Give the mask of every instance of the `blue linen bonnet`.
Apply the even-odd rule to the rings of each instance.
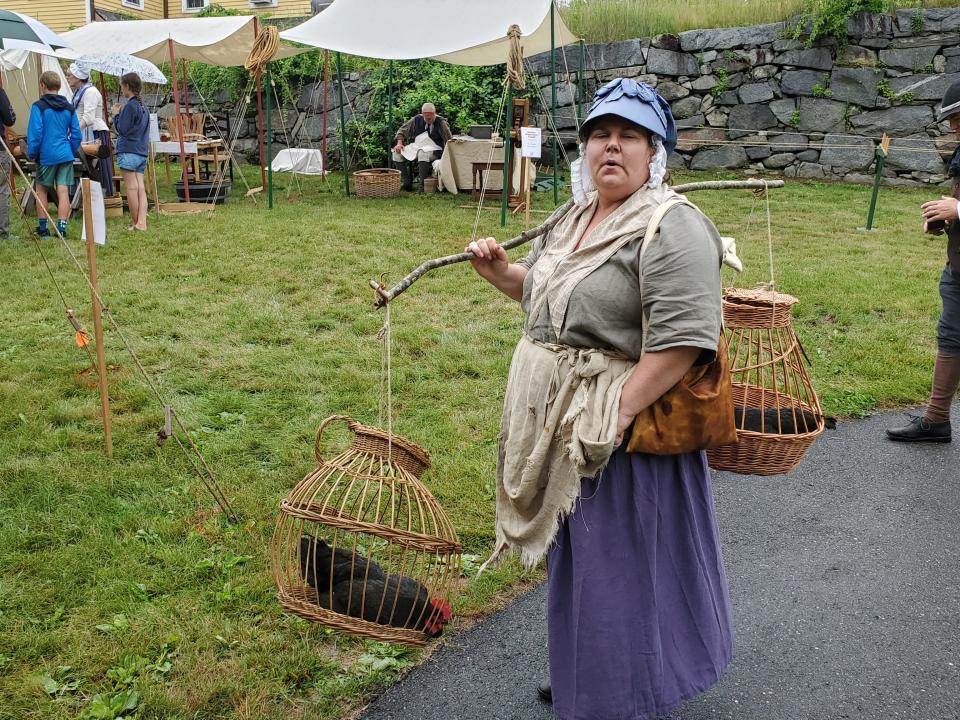
[[[677,142],[677,134],[676,125],[668,103],[650,85],[627,78],[617,78],[606,84],[596,92],[590,109],[580,128],[579,136],[582,141],[586,139],[593,120],[606,115],[616,115],[632,122],[661,138],[665,149],[668,154],[674,150]]]

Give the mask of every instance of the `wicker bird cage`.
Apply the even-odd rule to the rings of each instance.
[[[366,198],[389,198],[396,197],[400,194],[401,186],[401,176],[399,170],[387,168],[374,168],[364,170],[354,171],[353,176],[355,193],[357,197]]]
[[[319,466],[303,478],[280,505],[281,515],[272,540],[272,567],[281,605],[289,612],[332,628],[373,639],[419,645],[436,636],[450,617],[450,598],[459,579],[462,548],[447,514],[419,479],[432,463],[428,452],[413,442],[339,415],[325,419],[317,430],[315,452]],[[333,421],[344,421],[353,435],[350,447],[328,460],[321,453],[321,435]]]
[[[707,450],[710,467],[743,474],[768,475],[787,473],[798,465],[807,450],[824,428],[824,416],[804,362],[805,356],[791,322],[791,307],[799,301],[792,296],[768,291],[729,289],[724,293],[723,314],[727,340],[739,443]]]

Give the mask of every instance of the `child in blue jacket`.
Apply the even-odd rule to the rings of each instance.
[[[48,200],[48,188],[55,188],[58,212],[57,228],[61,235],[65,235],[71,210],[69,194],[69,188],[74,182],[73,160],[83,141],[78,119],[71,103],[64,97],[58,94],[61,84],[59,76],[54,71],[45,71],[40,76],[41,98],[32,105],[27,134],[27,156],[38,162],[39,168],[36,178],[38,228],[36,233],[41,237],[49,237],[47,204]]]

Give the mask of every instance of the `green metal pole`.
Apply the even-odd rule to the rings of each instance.
[[[558,172],[557,168],[558,162],[557,152],[556,109],[556,60],[555,53],[556,49],[555,42],[555,3],[551,2],[550,15],[551,45],[551,89],[552,101],[551,112],[553,169],[553,187],[554,203],[555,207],[559,203],[558,184]]]
[[[349,179],[349,158],[350,152],[345,122],[344,105],[343,76],[341,62],[341,55],[339,51],[335,54],[338,82],[340,128],[341,144],[342,164],[344,175],[344,191],[346,196],[350,196]]]
[[[388,135],[387,142],[388,146],[392,147],[391,142],[394,130],[393,125],[393,104],[394,86],[393,63],[391,59],[388,63]],[[392,154],[392,150],[388,150],[387,160],[389,169],[393,167]]]
[[[876,207],[886,155],[881,148],[878,147],[876,153],[876,172],[872,195],[867,218],[866,229],[871,231],[873,223],[874,215]]]
[[[268,206],[269,210],[273,208],[273,182],[272,159],[272,138],[273,134],[271,116],[271,110],[274,99],[276,96],[272,75],[272,67],[270,63],[267,63],[267,81],[269,94],[267,99],[266,114],[267,169]]]
[[[584,76],[585,70],[585,41],[581,38],[579,43],[580,49],[578,79],[578,90],[579,100],[578,119],[581,124],[584,118],[583,111],[583,105],[585,93],[585,80]]]
[[[501,226],[505,226],[508,202],[510,182],[510,168],[512,117],[512,86],[508,82],[507,92],[506,131],[504,134],[504,148],[503,181],[501,192]]]

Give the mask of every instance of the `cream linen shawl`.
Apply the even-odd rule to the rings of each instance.
[[[543,557],[556,535],[560,520],[572,511],[579,495],[581,478],[596,476],[613,454],[620,394],[637,361],[613,353],[537,342],[524,335],[515,350],[508,379],[499,440],[496,494],[496,548],[484,568],[509,549],[519,552],[524,565],[531,568]],[[587,207],[572,207],[551,233],[535,265],[528,271],[533,273],[529,317],[535,320],[546,302],[556,337],[560,336],[570,296],[577,284],[632,239],[644,235],[651,218],[665,201],[683,198],[666,187],[643,188],[632,195],[575,248],[597,205],[596,194]]]

